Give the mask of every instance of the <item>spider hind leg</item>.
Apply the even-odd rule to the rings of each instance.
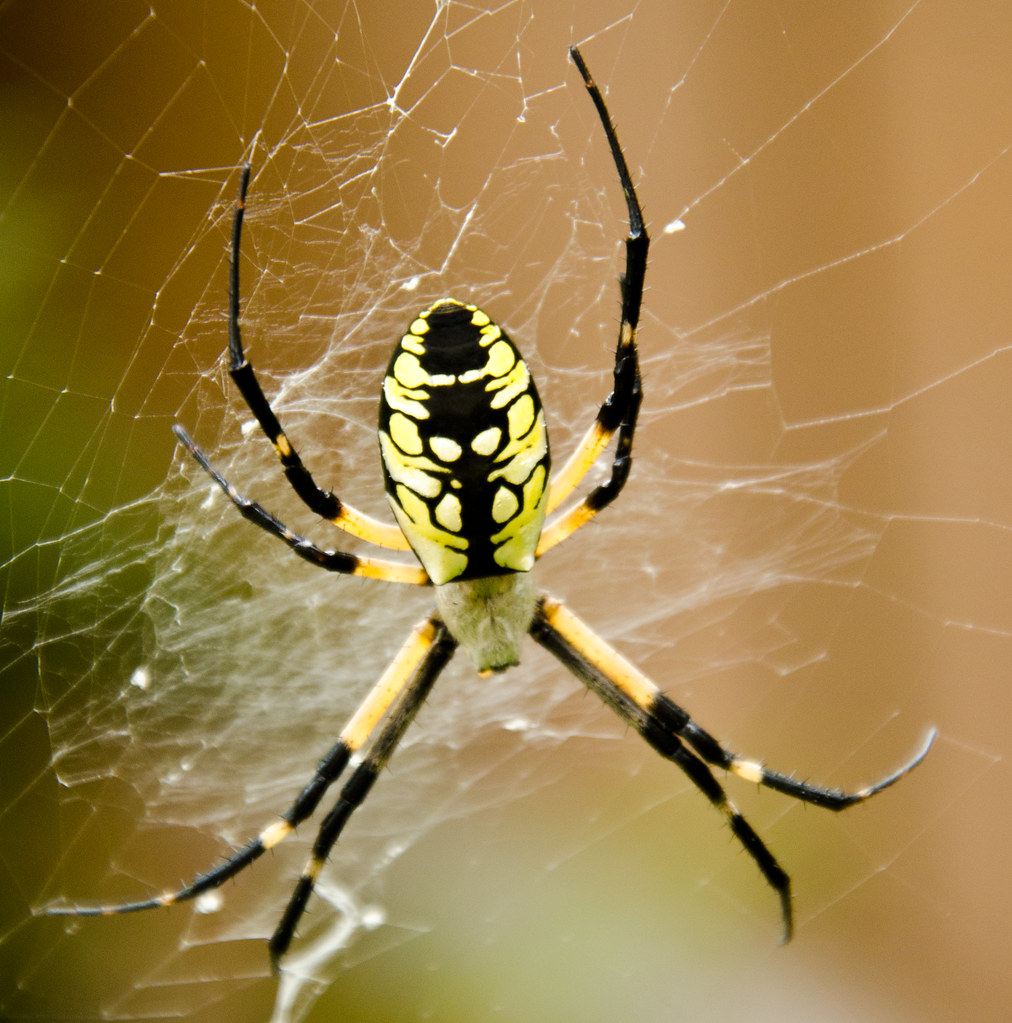
[[[727,751],[716,739],[697,725],[686,711],[659,690],[657,686],[560,603],[549,596],[541,596],[531,632],[534,639],[556,656],[575,676],[627,721],[660,755],[676,764],[724,817],[732,831],[779,897],[784,927],[783,941],[789,941],[793,931],[790,879],[761,838],[733,804],[707,764],[724,769],[748,781],[779,791],[796,799],[837,811],[868,799],[894,784],[924,759],[936,735],[932,729],[919,751],[896,771],[876,783],[851,793],[807,783],[765,767],[757,760]]]

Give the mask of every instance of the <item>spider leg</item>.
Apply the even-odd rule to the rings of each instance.
[[[732,830],[780,898],[785,941],[789,940],[793,929],[789,877],[760,838],[729,799],[704,760],[752,782],[769,787],[797,799],[837,811],[867,799],[898,781],[925,757],[936,734],[931,730],[920,750],[897,771],[874,784],[850,793],[814,785],[766,768],[761,762],[727,751],[637,669],[556,600],[544,595],[539,602],[531,632],[534,639],[557,657],[580,680],[605,701],[661,755],[677,764],[724,816]]]
[[[409,550],[409,545],[397,525],[378,520],[345,504],[333,493],[319,487],[286,435],[264,394],[253,368],[244,355],[239,318],[239,278],[240,246],[246,195],[250,178],[249,164],[243,166],[233,222],[231,246],[229,299],[229,372],[250,409],[277,453],[288,481],[305,504],[318,515],[359,538],[388,549]]]
[[[359,765],[345,784],[335,805],[324,819],[313,845],[310,856],[279,924],[268,943],[275,972],[291,942],[320,872],[352,813],[362,804],[442,671],[456,650],[457,643],[439,619],[434,617],[426,623],[425,648],[411,667],[410,677],[401,686],[396,704]]]
[[[364,746],[378,724],[417,676],[422,666],[431,661],[433,646],[445,644],[445,628],[437,618],[431,618],[416,626],[394,659],[343,729],[337,741],[318,764],[312,778],[281,818],[266,827],[253,839],[216,867],[198,876],[188,886],[144,900],[124,904],[89,906],[54,904],[43,909],[46,915],[81,916],[116,915],[171,905],[192,899],[223,884],[293,833],[297,826],[314,813],[324,794],[343,772],[353,754]]]
[[[602,453],[617,430],[618,439],[609,478],[544,530],[536,553],[540,555],[570,535],[618,496],[626,481],[631,465],[631,450],[642,396],[638,356],[635,338],[643,295],[649,240],[640,205],[626,161],[604,100],[578,49],[572,46],[570,54],[594,103],[607,138],[627,205],[629,226],[626,242],[626,263],[621,281],[621,321],[613,375],[613,389],[601,407],[595,420],[566,464],[552,477],[548,508],[550,512],[570,495]]]
[[[257,525],[286,544],[301,558],[329,571],[390,581],[424,585],[430,581],[422,566],[359,556],[340,551],[324,550],[291,530],[263,507],[242,495],[210,462],[208,458],[182,427],[177,424],[172,427],[177,437],[198,463],[221,488],[243,517]]]

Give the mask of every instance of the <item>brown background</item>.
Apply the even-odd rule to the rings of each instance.
[[[510,4],[488,10],[452,5],[433,22],[430,5],[319,3],[5,5],[0,14],[3,305],[3,643],[0,1014],[13,1019],[268,1019],[276,996],[263,945],[306,852],[293,844],[226,889],[226,913],[195,917],[189,908],[78,925],[30,915],[55,897],[135,897],[190,877],[281,809],[389,654],[425,598],[318,576],[237,521],[178,456],[168,426],[178,415],[241,483],[303,531],[314,527],[277,479],[264,444],[240,449],[242,412],[216,361],[224,344],[225,248],[238,161],[255,161],[245,285],[250,350],[271,394],[285,384],[286,425],[357,503],[379,507],[371,399],[392,339],[415,309],[448,292],[480,301],[530,353],[561,452],[606,391],[624,210],[602,138],[564,49],[576,41],[607,91],[654,235],[642,343],[647,394],[634,478],[621,505],[544,563],[544,578],[729,744],[811,778],[854,787],[890,770],[937,723],[937,746],[919,771],[873,804],[837,818],[731,782],[728,788],[795,878],[798,936],[779,948],[775,901],[704,801],[540,657],[491,685],[452,671],[368,809],[350,828],[329,875],[388,920],[311,968],[326,984],[307,1019],[1000,1020],[1010,1011],[1008,749],[1012,623],[1008,421],[1012,159],[1011,15],[1002,5],[910,4]],[[305,930],[332,933],[342,919],[319,902]],[[140,664],[153,673],[149,691],[128,682]],[[357,682],[347,693],[332,675],[350,664]]]

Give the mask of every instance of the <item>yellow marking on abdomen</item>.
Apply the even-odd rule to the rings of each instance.
[[[422,496],[432,498],[437,497],[442,488],[442,482],[432,473],[446,473],[444,469],[428,457],[407,455],[400,451],[388,434],[380,429],[379,434],[382,460],[390,477],[395,483],[403,484]]]
[[[423,402],[429,398],[428,392],[420,389],[412,389],[404,387],[396,378],[388,374],[383,380],[383,392],[384,398],[391,409],[402,412],[415,419],[422,420],[429,418],[429,413]]]
[[[477,454],[488,457],[494,454],[500,444],[502,436],[501,428],[492,426],[476,434],[471,441],[471,447]]]
[[[417,422],[401,412],[393,412],[388,419],[389,435],[399,449],[407,455],[421,455],[423,451],[423,445]]]
[[[452,462],[458,460],[462,454],[462,449],[460,445],[451,438],[439,436],[434,436],[429,438],[429,445],[433,453],[443,462]]]
[[[498,523],[505,523],[515,515],[519,508],[519,502],[514,493],[505,487],[500,486],[497,490],[493,499],[492,510],[492,518]]]

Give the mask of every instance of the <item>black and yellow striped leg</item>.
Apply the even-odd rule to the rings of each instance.
[[[198,463],[221,488],[242,516],[285,543],[301,558],[328,571],[390,581],[424,585],[429,583],[429,577],[421,566],[359,556],[341,551],[325,550],[291,530],[263,507],[242,495],[210,462],[208,458],[182,427],[177,424],[172,427],[177,437]]]
[[[241,238],[246,196],[250,178],[249,164],[243,166],[232,229],[229,295],[229,372],[250,409],[275,449],[289,483],[306,505],[318,515],[361,539],[389,549],[409,550],[407,542],[399,528],[393,524],[382,522],[345,504],[334,494],[319,487],[287,437],[263,392],[252,366],[245,357],[241,338],[239,296],[239,271]]]
[[[213,869],[200,875],[184,888],[135,902],[111,905],[85,906],[55,904],[44,909],[45,915],[87,916],[116,915],[171,905],[190,900],[225,883],[282,841],[315,812],[324,794],[343,772],[353,754],[364,746],[379,724],[432,657],[432,647],[445,642],[445,628],[437,618],[422,622],[414,629],[394,659],[344,728],[338,740],[319,763],[312,778],[282,817],[265,828],[252,840]]]
[[[767,847],[726,795],[704,760],[723,768],[747,780],[779,791],[797,799],[837,811],[865,800],[898,781],[924,758],[935,736],[931,731],[921,749],[901,768],[881,781],[852,793],[813,785],[768,769],[760,762],[728,751],[693,721],[688,714],[559,602],[545,595],[540,599],[530,634],[642,735],[647,742],[664,757],[676,763],[724,816],[734,833],[779,896],[784,925],[784,941],[789,940],[793,928],[789,878]]]
[[[802,801],[834,811],[840,811],[868,799],[894,784],[920,763],[930,750],[937,733],[935,728],[929,729],[921,746],[910,759],[891,774],[873,784],[852,792],[818,786],[769,769],[760,762],[726,750],[718,741],[689,718],[685,711],[663,694],[658,693],[653,710],[655,718],[664,727],[676,731],[704,760],[744,778]]]
[[[438,619],[434,618],[428,623],[431,628],[424,656],[416,666],[410,680],[404,687],[395,706],[361,762],[342,789],[336,804],[325,818],[314,842],[311,854],[278,926],[269,942],[272,962],[276,970],[281,958],[287,951],[320,872],[351,815],[364,801],[435,682],[455,651],[457,643]]]
[[[635,337],[639,322],[649,243],[641,208],[622,149],[603,98],[578,49],[574,46],[569,52],[594,103],[606,135],[627,205],[629,230],[626,240],[626,265],[621,281],[621,322],[613,376],[613,390],[601,407],[594,423],[562,470],[553,475],[548,507],[551,511],[570,495],[603,451],[617,430],[618,438],[609,478],[597,487],[581,502],[545,529],[538,547],[538,555],[563,540],[616,498],[625,484],[631,465],[631,451],[642,396],[638,355]]]
[[[206,892],[217,888],[236,875],[293,832],[296,826],[312,814],[326,790],[345,768],[352,751],[348,744],[341,738],[318,764],[314,776],[280,820],[270,825],[216,867],[198,876],[188,885],[181,889],[130,903],[94,906],[55,905],[45,908],[46,915],[98,916],[103,915],[117,915],[172,905],[194,899]]]

